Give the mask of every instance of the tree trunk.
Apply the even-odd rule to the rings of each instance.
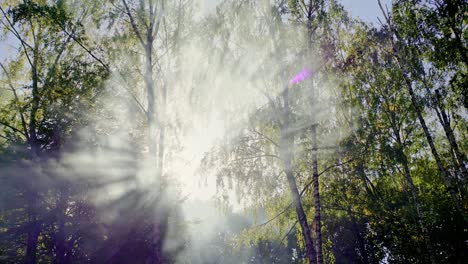
[[[161,222],[164,222],[167,218],[155,223],[154,222],[153,228],[152,226],[153,231],[151,243],[151,251],[152,251],[147,262],[147,263],[152,264],[160,264],[164,263],[163,253],[163,249],[164,235],[166,227],[167,226]]]
[[[66,264],[67,248],[67,244],[64,231],[64,224],[62,220],[59,220],[58,229],[57,234],[55,238],[56,250],[56,255],[55,262],[53,263],[60,264]]]
[[[448,172],[444,166],[436,148],[431,134],[427,126],[424,118],[422,114],[422,110],[414,92],[411,80],[408,78],[407,73],[403,59],[398,55],[398,49],[392,39],[393,55],[396,59],[408,91],[409,92],[412,105],[415,110],[419,123],[420,123],[435,160],[439,171],[441,175],[447,189],[451,194],[454,204],[457,205],[459,204],[457,200],[454,196],[451,190],[451,180]],[[383,13],[388,24],[395,36],[397,41],[400,41],[400,37],[398,33],[394,28],[389,18],[386,14],[381,4],[380,0],[378,0],[378,4]],[[459,208],[461,209],[461,206],[456,206]]]
[[[28,143],[31,149],[31,160],[36,161],[38,166],[40,166],[39,160],[40,148],[36,131],[37,127],[37,122],[36,115],[39,108],[40,99],[39,94],[39,78],[37,70],[39,47],[39,43],[35,40],[33,52],[33,59],[31,67],[32,87],[32,98],[30,116],[29,115],[30,120],[28,129],[30,138]],[[37,209],[38,190],[35,189],[35,186],[31,185],[28,191],[28,207],[29,220],[28,218],[29,226],[27,236],[27,241],[25,257],[25,264],[31,264],[36,263],[36,258],[38,241],[38,237],[40,233],[40,225],[37,218],[37,214],[38,208]],[[34,27],[32,30],[34,36]]]
[[[158,177],[162,177],[163,173],[164,165],[165,143],[166,123],[166,113],[167,91],[167,85],[168,84],[164,83],[161,88],[161,97],[159,116],[158,120],[159,122],[159,134],[158,163],[157,174],[158,172]]]
[[[306,214],[303,207],[296,181],[293,174],[292,163],[292,146],[294,142],[293,136],[289,130],[289,114],[290,112],[288,98],[288,92],[287,87],[283,94],[284,104],[283,117],[283,121],[281,133],[281,157],[283,161],[287,178],[296,212],[301,229],[305,244],[306,254],[310,264],[316,264],[316,254],[313,240],[311,236],[311,230],[307,220]]]
[[[315,219],[314,217],[315,225],[316,242],[317,252],[317,264],[323,264],[322,236],[321,229],[321,208],[319,186],[319,176],[318,172],[317,151],[318,150],[317,143],[317,135],[316,126],[315,123],[312,127],[312,154],[313,176],[313,191],[314,199]]]
[[[452,145],[449,134],[453,137],[453,143],[455,144],[455,148],[452,146],[450,154],[452,158],[456,171],[463,173],[459,160],[455,153],[455,149],[459,149],[458,146],[453,135],[453,132],[450,126],[450,122],[445,111],[444,107],[439,100],[441,100],[431,95],[431,92],[426,83],[425,88],[427,93],[431,96],[433,102],[433,106],[439,121],[443,128],[446,133],[449,143]],[[458,212],[463,216],[463,212],[457,189],[455,186],[457,185],[458,179],[451,179],[449,172],[445,170],[446,175],[443,177],[444,183],[448,192],[449,192]],[[460,193],[463,200],[463,190],[460,190]],[[437,94],[439,92],[436,90]]]
[[[448,117],[444,106],[442,101],[442,97],[440,93],[439,89],[436,89],[436,100],[440,110],[442,121],[441,123],[443,127],[445,133],[451,147],[456,156],[456,160],[455,164],[457,165],[459,170],[463,177],[463,183],[468,179],[468,173],[467,169],[465,165],[466,163],[466,159],[465,154],[461,152],[459,148],[452,128],[451,129],[450,121]]]
[[[38,239],[41,229],[40,223],[37,217],[37,204],[38,196],[36,190],[29,190],[28,197],[28,225],[29,223],[27,235],[26,250],[24,262],[26,264],[34,264],[38,261],[36,259],[37,251]]]
[[[24,263],[27,264],[35,264],[36,262],[36,257],[38,241],[38,237],[40,232],[40,228],[38,223],[37,220],[31,223],[30,230],[28,231],[27,244],[25,259]]]
[[[434,256],[434,251],[430,240],[428,231],[424,223],[424,218],[425,218],[421,203],[419,199],[419,192],[414,183],[412,179],[411,174],[409,167],[409,163],[406,155],[404,152],[404,147],[400,135],[399,131],[395,126],[393,129],[396,137],[398,150],[397,153],[402,157],[401,162],[403,166],[404,172],[405,182],[409,185],[409,189],[413,201],[416,206],[417,221],[418,221],[421,230],[428,254],[429,259],[432,264],[436,264],[437,263]]]
[[[156,143],[156,126],[155,113],[156,115],[155,106],[156,102],[155,101],[155,91],[154,82],[152,74],[153,68],[152,63],[153,65],[152,54],[152,42],[151,43],[147,43],[145,48],[146,62],[145,82],[147,97],[147,106],[148,132],[148,136],[149,152],[152,157],[156,157],[157,150]],[[151,37],[148,37],[148,41],[152,41],[152,40]]]
[[[321,205],[320,200],[319,181],[317,157],[317,135],[316,126],[317,125],[313,124],[312,129],[312,154],[313,184],[314,206],[315,214],[314,221],[315,225],[316,245],[317,246],[316,250],[317,264],[323,264],[322,236],[321,229]],[[312,52],[313,44],[313,35],[315,30],[312,25],[314,19],[313,13],[319,10],[318,6],[320,3],[309,0],[307,11],[307,31],[308,41],[307,41],[309,52]]]
[[[359,225],[357,224],[357,220],[352,211],[350,205],[347,209],[347,212],[351,220],[352,224],[352,229],[358,241],[359,248],[361,259],[363,264],[369,264],[369,255],[367,251],[365,243],[365,239],[361,234],[360,229],[361,229]]]
[[[57,232],[55,238],[56,257],[55,262],[57,264],[66,264],[71,252],[69,251],[66,232],[65,229],[65,224],[67,216],[67,207],[68,195],[67,188],[65,184],[60,186],[59,192],[60,192],[55,215],[55,221],[57,221],[57,227],[58,225]]]
[[[402,68],[401,63],[399,63],[402,74],[406,84],[408,92],[409,92],[413,108],[414,108],[419,122],[420,123],[427,141],[430,147],[432,153],[436,162],[438,169],[441,175],[447,190],[451,195],[453,201],[456,206],[457,210],[461,212],[461,208],[460,204],[457,199],[452,186],[451,181],[449,174],[444,166],[439,154],[436,148],[431,134],[423,116],[420,106],[413,89],[411,81],[408,78]]]

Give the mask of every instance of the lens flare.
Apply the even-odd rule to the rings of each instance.
[[[302,81],[311,76],[312,74],[312,70],[308,68],[306,68],[300,72],[289,81],[290,84],[297,84]]]

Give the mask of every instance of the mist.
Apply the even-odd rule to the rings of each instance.
[[[418,36],[402,13],[415,12],[442,14],[429,4],[411,8],[399,2],[379,4],[378,27],[351,16],[338,1],[228,0],[187,0],[103,1],[69,0],[65,1],[8,1],[1,3],[2,43],[14,47],[12,54],[0,56],[0,262],[5,263],[343,263],[443,263],[463,259],[463,234],[466,162],[463,130],[450,122],[465,125],[466,106],[455,106],[460,94],[458,67],[463,69],[462,55],[453,58],[454,66],[429,52],[441,47],[429,36],[439,23]],[[441,86],[443,76],[454,76],[449,90]],[[409,17],[422,25],[437,22],[424,20],[419,14]],[[463,42],[454,36],[451,46],[463,50]],[[427,44],[418,46],[418,39],[427,38]],[[418,255],[406,249],[413,243]],[[405,51],[404,42],[416,46]],[[427,64],[428,72],[415,67]],[[447,223],[441,215],[451,215]],[[445,231],[452,235],[440,236]]]

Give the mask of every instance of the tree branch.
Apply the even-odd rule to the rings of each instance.
[[[104,67],[109,74],[113,73],[113,72],[110,68],[103,60],[99,58],[76,37],[75,35],[68,32],[64,26],[56,21],[64,33],[65,33],[69,36],[82,48],[95,60]],[[142,112],[146,115],[146,111],[145,109],[136,96],[131,91],[129,87],[130,87],[121,73],[117,70],[118,75],[124,83],[127,88],[124,89],[130,94],[130,95],[137,105]],[[96,98],[100,93],[99,91],[92,99]]]
[[[261,224],[257,225],[257,227],[265,226],[266,225],[273,221],[283,214],[289,209],[290,209],[293,203],[292,202],[288,204],[288,206],[272,218],[265,222]],[[333,168],[336,167],[352,162],[355,159],[350,159],[349,161],[343,162],[339,164],[335,164],[326,168],[321,172],[317,175],[319,176],[323,174]],[[312,185],[313,181],[309,181],[302,190],[299,195],[302,196],[308,188]]]
[[[336,167],[344,165],[349,163],[353,161],[355,159],[353,158],[350,159],[344,162],[337,164],[335,164],[326,168],[321,172],[317,175],[320,176],[326,172]],[[300,196],[302,196],[309,187],[313,184],[313,180],[311,180],[305,185],[303,189],[300,193]]]
[[[26,56],[29,63],[32,68],[35,68],[29,55],[27,50],[26,46],[32,49],[31,45],[30,45],[25,41],[22,38],[19,33],[15,28],[5,12],[1,6],[0,5],[0,10],[3,14],[4,16],[11,28],[10,33],[11,31],[20,42],[25,52],[25,56]]]
[[[262,137],[266,139],[276,146],[277,147],[279,147],[279,144],[278,144],[273,140],[269,137],[260,132],[253,128],[253,129],[250,130]]]
[[[287,233],[283,236],[278,245],[272,252],[272,257],[275,258],[279,252],[278,251],[278,250],[283,242],[291,232],[292,232],[299,221],[300,220],[296,220],[292,226],[290,228]]]
[[[265,222],[258,225],[256,226],[259,227],[264,226],[268,224],[276,219],[290,209],[292,205],[292,203],[288,203],[290,204],[280,212],[277,214],[272,218]]]
[[[130,11],[130,9],[126,1],[127,0],[122,0],[123,3],[126,11],[125,13],[126,13],[130,20],[130,23],[135,34],[140,42],[140,43],[146,50],[146,45],[140,33],[133,16],[132,15]]]
[[[8,137],[4,136],[0,134],[0,138],[2,138],[13,143],[14,143],[18,142]]]
[[[0,125],[2,125],[11,129],[14,131],[19,133],[26,137],[26,135],[20,130],[10,125],[9,124],[2,121],[0,121]]]
[[[16,90],[14,87],[9,73],[1,62],[0,63],[0,67],[2,68],[6,75],[8,80],[8,84],[15,98],[16,102],[15,104],[20,115],[20,117],[24,130],[24,134],[27,140],[29,141],[29,135],[26,128],[28,127],[26,122],[24,116],[22,109],[19,107],[18,102],[19,104],[19,99],[17,95]]]

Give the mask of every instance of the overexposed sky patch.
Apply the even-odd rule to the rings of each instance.
[[[370,22],[378,25],[378,17],[382,20],[383,16],[378,4],[378,0],[339,0],[344,7],[349,13],[353,17],[359,18],[366,22]],[[390,11],[391,5],[391,0],[381,0],[383,7],[387,6]]]

